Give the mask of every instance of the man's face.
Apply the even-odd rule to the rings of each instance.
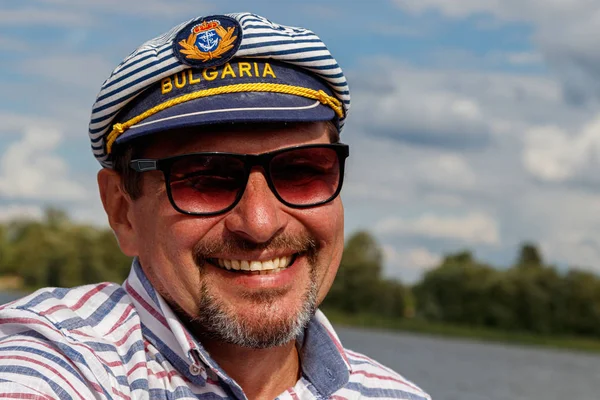
[[[145,272],[153,285],[183,318],[191,321],[189,325],[197,335],[249,347],[270,347],[288,342],[295,337],[329,290],[338,268],[343,248],[343,206],[339,197],[327,204],[305,209],[296,209],[285,206],[274,195],[268,186],[262,169],[256,166],[251,172],[243,197],[233,210],[217,216],[188,216],[175,211],[168,200],[163,175],[157,171],[143,174],[143,195],[129,204],[129,213],[135,245],[132,252],[138,255]],[[311,123],[287,127],[241,130],[181,134],[158,137],[144,154],[144,158],[162,158],[179,154],[208,151],[257,154],[297,145],[330,142],[326,123]],[[264,274],[228,270],[220,265],[253,261],[292,264],[274,273]]]

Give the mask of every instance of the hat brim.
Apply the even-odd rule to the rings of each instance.
[[[306,122],[331,121],[336,118],[335,111],[317,100],[287,94],[256,92],[247,92],[245,93],[233,93],[192,100],[170,107],[147,118],[137,124],[132,126],[116,140],[116,144],[121,144],[136,138],[168,130],[197,127],[207,125],[234,123]]]

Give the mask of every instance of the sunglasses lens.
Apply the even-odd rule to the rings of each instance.
[[[222,211],[233,204],[246,182],[243,161],[226,155],[210,155],[206,156],[198,155],[177,160],[171,167],[170,174],[170,188],[173,201],[177,207],[186,212],[202,214]]]
[[[300,206],[306,206],[323,202],[331,199],[336,194],[340,181],[340,165],[336,151],[330,148],[315,148],[294,149],[277,155],[272,159],[270,166],[271,178],[276,191],[283,200],[293,205]]]

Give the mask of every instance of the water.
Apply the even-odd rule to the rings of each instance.
[[[474,342],[452,339],[444,339],[400,333],[394,333],[337,327],[337,331],[345,347],[361,352],[394,369],[429,393],[436,400],[600,400],[600,355],[590,355],[582,353]]]
[[[0,294],[0,305],[4,304],[22,297],[26,295],[28,293],[16,291],[1,291]]]

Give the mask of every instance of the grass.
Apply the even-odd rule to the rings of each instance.
[[[589,352],[600,353],[600,338],[596,339],[584,337],[539,335],[525,332],[516,332],[438,323],[415,319],[395,319],[366,314],[352,315],[329,309],[323,310],[331,322],[338,325],[367,328],[371,328],[416,333],[442,337],[462,338],[472,340],[541,347]]]

